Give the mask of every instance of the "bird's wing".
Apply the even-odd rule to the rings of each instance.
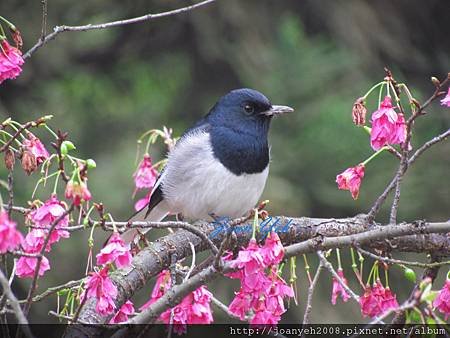
[[[164,179],[166,173],[165,169],[168,167],[169,163],[167,163],[165,167],[161,172],[152,190],[150,200],[147,206],[147,211],[144,218],[147,218],[151,212],[160,202],[164,200],[162,189],[162,183]],[[209,130],[210,126],[206,118],[202,118],[201,120],[197,122],[194,126],[188,129],[184,132],[180,138],[177,143],[181,141],[193,133],[196,133],[201,131],[205,131]],[[177,147],[176,144],[172,151],[176,151]]]

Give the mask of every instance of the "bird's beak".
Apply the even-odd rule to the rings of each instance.
[[[275,116],[287,113],[290,113],[294,111],[294,109],[288,106],[278,105],[272,105],[272,107],[268,110],[262,113],[263,115],[270,116]]]

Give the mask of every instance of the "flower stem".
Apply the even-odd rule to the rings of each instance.
[[[53,137],[54,135],[55,139],[58,139],[58,135],[46,124],[44,124],[44,126],[52,135]]]
[[[367,159],[363,162],[361,163],[365,166],[366,165],[372,160],[376,157],[382,152],[388,149],[388,148],[389,147],[385,146],[381,148],[373,154]]]
[[[342,270],[341,259],[340,253],[340,249],[338,248],[336,248],[336,252],[338,264],[338,269],[341,270]]]
[[[258,209],[254,209],[254,217],[252,227],[252,238],[250,239],[255,240],[256,238],[256,229],[258,222]]]
[[[53,194],[56,194],[58,184],[59,178],[61,174],[61,170],[59,170],[58,169],[57,174],[55,181],[53,192]]]
[[[380,88],[378,96],[378,109],[380,108],[382,95],[383,90],[385,83],[383,83],[383,84]]]
[[[312,284],[312,279],[310,273],[310,266],[309,266],[306,254],[303,254],[303,257],[305,265],[305,269],[310,285]]]
[[[381,82],[380,82],[376,84],[371,88],[368,91],[363,97],[364,100],[366,100],[366,99],[370,94],[373,91],[380,86],[384,85],[387,82],[383,81]]]
[[[2,16],[0,16],[0,20],[4,21],[9,27],[15,29],[15,25],[13,24],[5,18]]]

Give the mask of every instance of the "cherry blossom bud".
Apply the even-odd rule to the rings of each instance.
[[[358,126],[360,125],[364,125],[365,123],[365,119],[367,112],[367,111],[363,97],[359,97],[355,102],[352,109],[352,115],[353,123]]]
[[[36,170],[37,166],[37,164],[36,157],[28,150],[24,150],[22,156],[21,161],[22,167],[27,174],[28,175],[29,175]]]
[[[6,168],[10,171],[13,170],[14,165],[15,161],[15,157],[14,153],[11,149],[7,149],[5,153],[4,158]]]

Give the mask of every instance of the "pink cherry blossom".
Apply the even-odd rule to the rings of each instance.
[[[162,297],[171,287],[172,281],[171,283],[170,271],[168,270],[163,270],[158,276],[153,290],[151,296],[151,298],[145,304],[141,306],[139,310],[142,311],[146,309],[158,299]]]
[[[25,252],[30,253],[40,253],[41,250],[43,246],[48,233],[45,230],[41,229],[34,229],[27,234],[22,242],[22,246]],[[49,252],[51,250],[50,239],[46,247],[45,251]]]
[[[253,296],[241,290],[235,294],[235,296],[233,300],[228,307],[229,311],[237,316],[242,320],[245,320],[245,318],[247,314],[252,308],[252,306]]]
[[[86,295],[88,298],[95,297],[97,301],[96,308],[96,312],[102,315],[108,315],[114,312],[116,308],[114,301],[117,296],[117,287],[113,284],[111,280],[108,276],[108,266],[97,272],[93,272],[89,277],[86,282],[86,288],[81,297],[83,299]]]
[[[88,201],[92,198],[90,191],[88,190],[86,182],[84,181],[79,182],[74,180],[71,180],[67,183],[65,193],[65,197],[72,200],[75,206],[80,206],[82,202]]]
[[[347,302],[350,297],[341,284],[336,278],[333,278],[333,282],[332,293],[331,302],[334,306],[336,303],[337,298],[339,295],[341,296],[343,301]],[[344,273],[342,269],[337,269],[337,273],[346,285],[348,285],[347,279],[344,277]]]
[[[447,95],[440,101],[441,103],[441,105],[445,106],[450,107],[450,86],[448,89]]]
[[[342,190],[348,190],[351,192],[352,198],[356,200],[358,197],[360,188],[364,175],[365,167],[363,163],[360,163],[359,165],[347,169],[336,177],[336,183],[338,184],[338,188]]]
[[[103,265],[111,263],[115,263],[118,268],[121,268],[129,266],[132,258],[130,250],[130,245],[126,245],[118,233],[115,232],[111,237],[108,243],[100,252],[96,257],[98,265]]]
[[[127,321],[129,316],[134,314],[135,312],[134,306],[132,302],[128,299],[121,307],[119,310],[110,321],[109,323],[111,324],[115,324],[122,323]]]
[[[145,154],[143,159],[140,163],[136,171],[133,176],[134,178],[136,190],[140,189],[147,188],[151,189],[157,181],[158,173],[154,167],[151,160],[150,156],[147,154]]]
[[[433,302],[433,306],[439,310],[439,311],[445,315],[445,320],[447,320],[450,315],[450,279],[446,279],[444,285]]]
[[[5,211],[0,211],[0,254],[3,254],[8,251],[16,249],[22,241],[23,237],[21,233],[16,229],[17,224],[14,221],[10,220],[8,213]]]
[[[282,260],[284,256],[284,249],[279,237],[276,232],[271,232],[267,237],[264,245],[261,249],[261,255],[263,256],[264,262],[266,266],[274,264],[279,264]]]
[[[251,239],[247,247],[239,252],[236,261],[236,266],[240,268],[244,268],[245,276],[253,273],[265,266],[264,264],[264,260],[259,247],[255,239]]]
[[[392,105],[391,98],[387,95],[381,104],[379,109],[372,114],[371,144],[371,145],[374,150],[378,150],[384,146],[390,144],[401,144],[405,142],[406,136],[406,126],[403,114],[397,115]]]
[[[34,135],[30,132],[29,131],[27,135],[28,139],[23,140],[23,145],[26,150],[33,155],[36,161],[37,166],[38,165],[42,163],[47,159],[49,158],[49,154],[45,147],[39,139]]]
[[[7,79],[15,79],[22,71],[21,67],[24,63],[21,51],[18,49],[9,45],[8,41],[5,39],[0,42],[1,47],[0,48],[0,84]]]
[[[16,275],[20,278],[33,278],[34,276],[38,258],[33,257],[29,257],[21,256],[17,262],[16,267]],[[43,276],[45,272],[50,269],[50,265],[48,259],[43,255],[39,269],[38,275]]]
[[[58,223],[52,233],[50,238],[49,245],[59,241],[60,238],[68,238],[71,234],[66,230],[63,229],[68,226],[69,222],[69,215],[63,216],[66,211],[66,207],[64,203],[63,203],[57,199],[56,195],[52,195],[42,206],[34,210],[29,213],[28,218],[35,225],[41,227],[49,227],[61,217],[62,218]]]

